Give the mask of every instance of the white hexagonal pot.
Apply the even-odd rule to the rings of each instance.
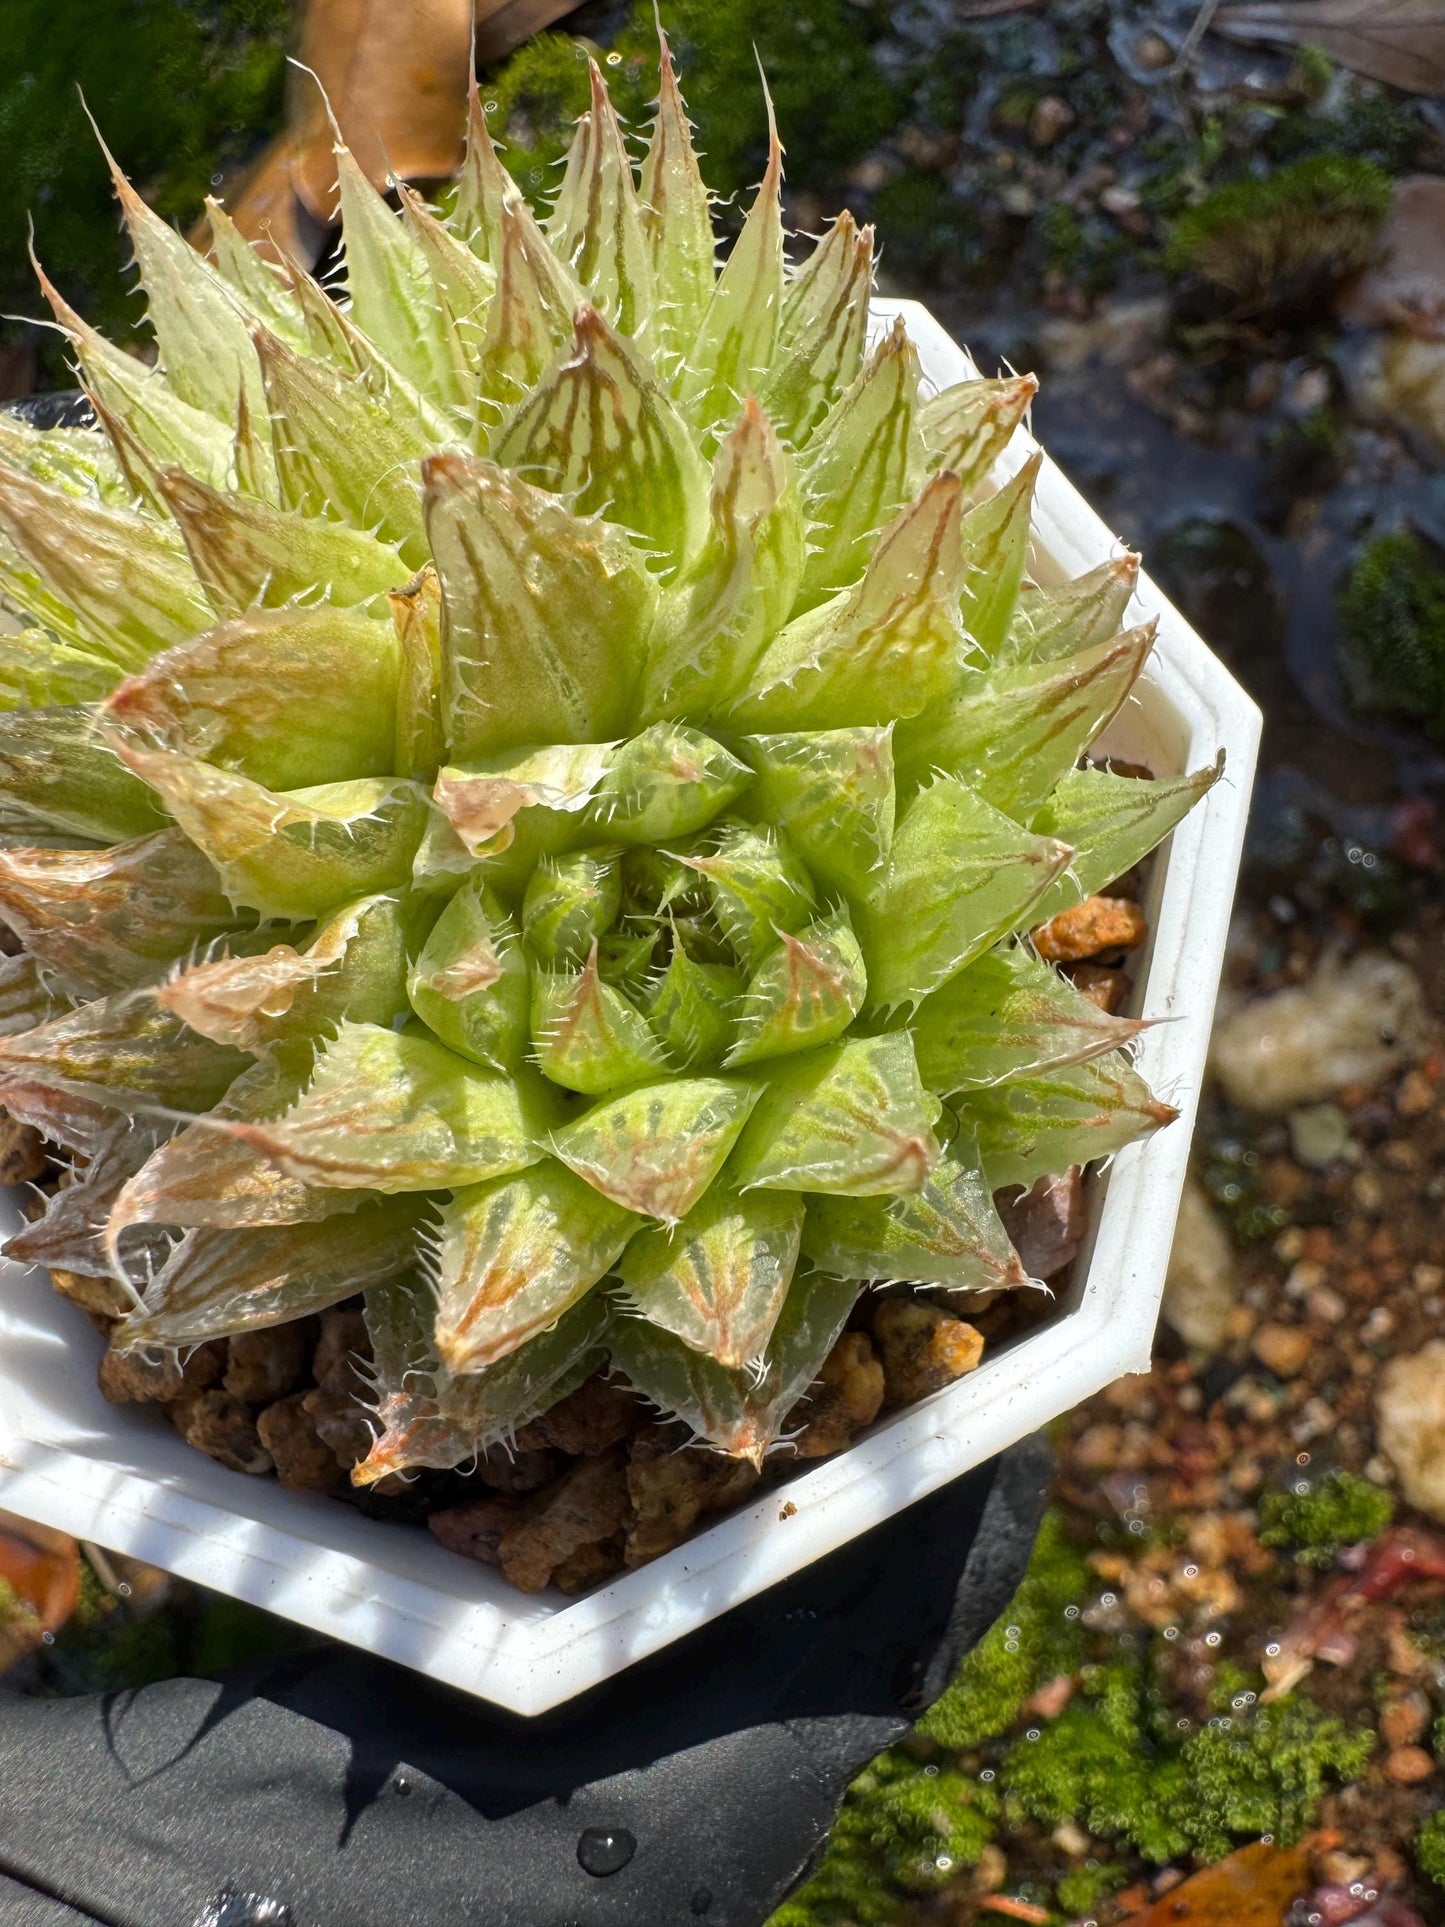
[[[1158,646],[1134,699],[1104,739],[1107,748],[1168,775],[1227,756],[1227,775],[1175,832],[1150,874],[1150,945],[1137,963],[1139,1008],[1170,1021],[1144,1034],[1138,1063],[1155,1090],[1180,1107],[1176,1124],[1123,1152],[1090,1184],[1091,1232],[1053,1320],[991,1354],[973,1375],[878,1424],[848,1452],[817,1465],[654,1562],[578,1600],[519,1594],[495,1570],[446,1552],[420,1529],[375,1523],[330,1498],[303,1496],[227,1470],[193,1450],[150,1408],[108,1406],[94,1383],[101,1341],[79,1312],[54,1294],[44,1273],[7,1266],[0,1280],[0,1506],[140,1558],[397,1661],[525,1715],[542,1713],[772,1585],[1064,1412],[1123,1373],[1147,1368],[1205,1058],[1260,729],[1257,707],[1144,576],[1137,601],[1160,621]],[[1046,586],[1082,573],[1120,551],[1117,541],[1054,465],[1044,461],[1037,498],[1031,573]],[[875,328],[903,313],[930,381],[943,388],[977,371],[919,303],[877,302]],[[1003,480],[1035,446],[1020,432],[1000,465]],[[0,1194],[0,1232],[19,1223],[15,1199]]]

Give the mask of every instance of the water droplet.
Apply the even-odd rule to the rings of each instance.
[[[1016,1624],[1006,1625],[1005,1632],[1006,1637],[1016,1639],[1020,1636],[1021,1630],[1020,1626]]]
[[[606,62],[609,66],[616,66],[621,64],[622,60],[622,55],[616,51],[607,53]]]
[[[1028,1742],[1037,1742],[1041,1736],[1040,1729],[1032,1728],[1026,1731],[1025,1737]]]
[[[947,1873],[953,1868],[953,1858],[947,1854],[939,1854],[934,1861],[934,1866],[940,1872]]]
[[[1163,1630],[1163,1637],[1167,1640],[1172,1641],[1177,1640],[1179,1634],[1179,1630],[1177,1626],[1166,1626]]]
[[[621,1871],[634,1856],[637,1844],[633,1835],[625,1829],[595,1827],[584,1830],[578,1839],[577,1858],[583,1869],[594,1876],[605,1877]]]
[[[253,1893],[243,1893],[228,1889],[211,1896],[204,1904],[194,1923],[194,1927],[293,1927],[293,1916],[287,1904]]]
[[[1311,1461],[1311,1454],[1307,1451],[1302,1451],[1297,1456],[1297,1464],[1302,1467],[1308,1465]]]
[[[1064,1613],[1066,1620],[1076,1620],[1080,1615],[1080,1608],[1076,1605],[1071,1605],[1065,1608]]]
[[[488,115],[494,115],[498,110],[499,104],[497,100],[491,99],[484,103],[484,112]]]
[[[1273,1642],[1265,1647],[1265,1655],[1269,1657],[1274,1657],[1278,1656],[1281,1650],[1280,1643]]]
[[[404,1774],[398,1773],[395,1778],[394,1783],[395,1792],[401,1796],[409,1795],[412,1789],[411,1782]]]
[[[939,1767],[934,1763],[930,1763],[923,1768],[924,1777],[934,1778],[938,1777],[939,1771]]]
[[[1222,1636],[1218,1631],[1211,1631],[1205,1635],[1204,1642],[1209,1648],[1216,1648],[1221,1644]]]
[[[1298,1496],[1307,1496],[1311,1490],[1308,1481],[1300,1480],[1295,1482],[1293,1489],[1294,1493]]]
[[[117,1596],[123,1599],[128,1598],[132,1596],[132,1588],[129,1582],[123,1580],[118,1583],[116,1588]]]
[[[691,1913],[695,1916],[700,1916],[705,1914],[711,1909],[713,1897],[711,1891],[705,1887],[698,1887],[691,1896],[689,1905]]]
[[[984,1783],[990,1783],[996,1778],[995,1770],[986,1768],[981,1771],[979,1775],[980,1781]]]
[[[1192,1579],[1198,1575],[1198,1569],[1197,1565],[1191,1564],[1184,1567],[1183,1572],[1183,1576]]]
[[[1191,1721],[1186,1717],[1180,1717],[1177,1721],[1177,1726],[1178,1730],[1185,1731],[1189,1729],[1191,1725]]]
[[[52,1646],[56,1643],[54,1631],[47,1629],[42,1632],[41,1638],[44,1645],[48,1646]]]
[[[1110,1592],[1106,1592],[1101,1595],[1100,1600],[1101,1606],[1107,1609],[1114,1607],[1117,1602],[1115,1593]]]

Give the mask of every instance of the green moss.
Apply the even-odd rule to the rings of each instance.
[[[1147,1860],[1158,1864],[1187,1854],[1207,1861],[1223,1857],[1240,1838],[1270,1833],[1288,1844],[1309,1826],[1330,1779],[1357,1776],[1374,1745],[1368,1730],[1352,1731],[1322,1713],[1308,1695],[1298,1694],[1280,1705],[1219,1718],[1179,1739],[1151,1726],[1146,1674],[1135,1662],[1123,1661],[1093,1670],[1080,1696],[1034,1739],[1016,1739],[1005,1757],[1001,1778],[1010,1812],[1053,1826],[1072,1819],[1100,1838],[1128,1842]]]
[[[1417,721],[1433,733],[1445,735],[1445,558],[1409,531],[1377,536],[1360,551],[1338,603],[1343,637],[1342,664],[1352,699],[1359,710]]]
[[[1304,1563],[1321,1566],[1331,1563],[1340,1548],[1373,1539],[1387,1528],[1394,1514],[1394,1500],[1386,1490],[1346,1470],[1336,1470],[1305,1490],[1265,1491],[1260,1502],[1261,1529],[1258,1536],[1265,1545],[1293,1547]]]
[[[1390,202],[1391,185],[1388,175],[1371,160],[1319,153],[1262,177],[1237,181],[1218,188],[1175,220],[1166,251],[1166,264],[1177,272],[1191,273],[1232,295],[1241,312],[1306,309],[1330,286],[1365,264]]]
[[[1409,172],[1424,160],[1429,144],[1429,131],[1414,104],[1391,99],[1382,92],[1368,92],[1356,85],[1341,111],[1326,114],[1301,110],[1282,116],[1266,139],[1265,151],[1276,164],[1291,163],[1307,156],[1324,154],[1367,160],[1395,175]],[[1303,78],[1306,91],[1311,84],[1307,75]],[[1306,56],[1302,53],[1297,65],[1297,72]]]
[[[1418,1869],[1425,1877],[1441,1887],[1445,1887],[1445,1811],[1439,1811],[1428,1816],[1422,1824],[1415,1839],[1414,1854]]]
[[[124,335],[138,324],[141,306],[123,293],[119,271],[126,258],[107,172],[80,105],[81,92],[115,153],[157,210],[168,220],[186,223],[196,218],[214,175],[244,160],[258,139],[280,123],[290,7],[287,0],[130,0],[126,5],[95,6],[90,0],[4,0],[6,83],[0,90],[0,144],[10,172],[0,214],[0,310],[36,312],[38,299],[25,255],[27,218],[34,217],[38,252],[65,293],[104,329]],[[63,371],[59,350],[51,356],[54,373]]]
[[[995,1832],[999,1801],[994,1788],[950,1769],[923,1766],[894,1749],[871,1763],[849,1790],[823,1860],[815,1874],[771,1920],[768,1927],[843,1927],[844,1922],[879,1927],[897,1917],[907,1896],[924,1895],[942,1888],[976,1862]]]
[[[1099,1865],[1085,1865],[1071,1870],[1057,1881],[1055,1893],[1058,1909],[1072,1918],[1094,1915],[1104,1899],[1127,1883],[1129,1876],[1128,1868],[1120,1863],[1107,1863]]]
[[[13,1633],[30,1635],[39,1627],[38,1617],[30,1603],[17,1594],[7,1581],[0,1579],[0,1634]]]
[[[965,1657],[955,1678],[918,1725],[920,1735],[948,1748],[963,1752],[1006,1730],[1035,1686],[1056,1675],[1074,1671],[1083,1659],[1083,1636],[1076,1605],[1089,1589],[1090,1573],[1081,1555],[1067,1539],[1061,1517],[1051,1511],[1043,1521],[1028,1572],[1005,1613]],[[1076,1616],[1065,1617],[1071,1606]]]
[[[559,33],[546,33],[529,40],[503,64],[484,87],[482,97],[488,123],[496,139],[503,144],[506,161],[527,195],[536,202],[556,186],[555,168],[567,151],[576,119],[586,110],[589,98],[587,57],[599,51],[589,42]],[[617,108],[624,116],[629,105],[618,88]]]

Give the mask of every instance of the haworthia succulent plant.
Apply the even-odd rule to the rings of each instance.
[[[84,1160],[21,1249],[122,1277],[134,1303],[117,1342],[182,1346],[301,1316],[363,1291],[374,1343],[378,1442],[356,1478],[467,1461],[606,1364],[720,1450],[760,1459],[817,1373],[861,1289],[883,1280],[967,1293],[1025,1282],[991,1194],[1113,1151],[1169,1119],[1124,1055],[1140,1024],[1106,1016],[1030,949],[1028,929],[1129,868],[1172,828],[1217,772],[1150,783],[1081,763],[1146,664],[1153,628],[1123,629],[1132,561],[1047,590],[1027,578],[1034,461],[993,492],[989,475],[1035,392],[1032,377],[968,381],[929,400],[903,323],[866,344],[872,236],[843,215],[797,268],[786,265],[778,139],[740,236],[723,266],[666,45],[657,118],[637,173],[598,72],[550,218],[539,225],[506,174],[474,98],[461,188],[445,218],[404,189],[395,213],[343,151],[344,298],[252,254],[217,208],[212,259],[192,255],[116,173],[158,344],[153,370],[115,352],[41,280],[95,407],[97,427],[46,435],[0,421],[0,595],[16,617],[0,641],[0,913],[27,953],[6,965],[0,1098]]]

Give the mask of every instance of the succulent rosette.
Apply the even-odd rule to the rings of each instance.
[[[1034,460],[996,491],[989,477],[1035,389],[1031,377],[973,381],[930,395],[902,325],[868,342],[873,237],[842,215],[795,270],[785,261],[779,146],[720,272],[710,204],[665,45],[657,116],[638,172],[598,74],[547,221],[538,223],[496,154],[474,95],[465,171],[444,217],[402,186],[396,212],[338,149],[346,266],[339,291],[249,247],[215,206],[211,258],[196,255],[116,176],[159,351],[154,369],[103,341],[41,280],[75,354],[97,425],[42,433],[0,417],[0,594],[21,617],[0,633],[0,914],[22,943],[0,985],[0,1101],[75,1154],[70,1178],[11,1249],[118,1283],[118,1347],[183,1347],[301,1317],[363,1292],[375,1359],[377,1441],[355,1478],[468,1461],[606,1365],[721,1451],[760,1460],[869,1284],[896,1280],[967,1295],[1025,1282],[992,1194],[1106,1155],[1169,1118],[1128,1060],[1139,1023],[1106,1014],[1035,953],[1027,931],[1138,863],[1217,774],[1153,781],[1081,762],[1144,666],[1153,628],[1120,629],[1135,577],[1129,557],[1053,590],[1027,578]]]

